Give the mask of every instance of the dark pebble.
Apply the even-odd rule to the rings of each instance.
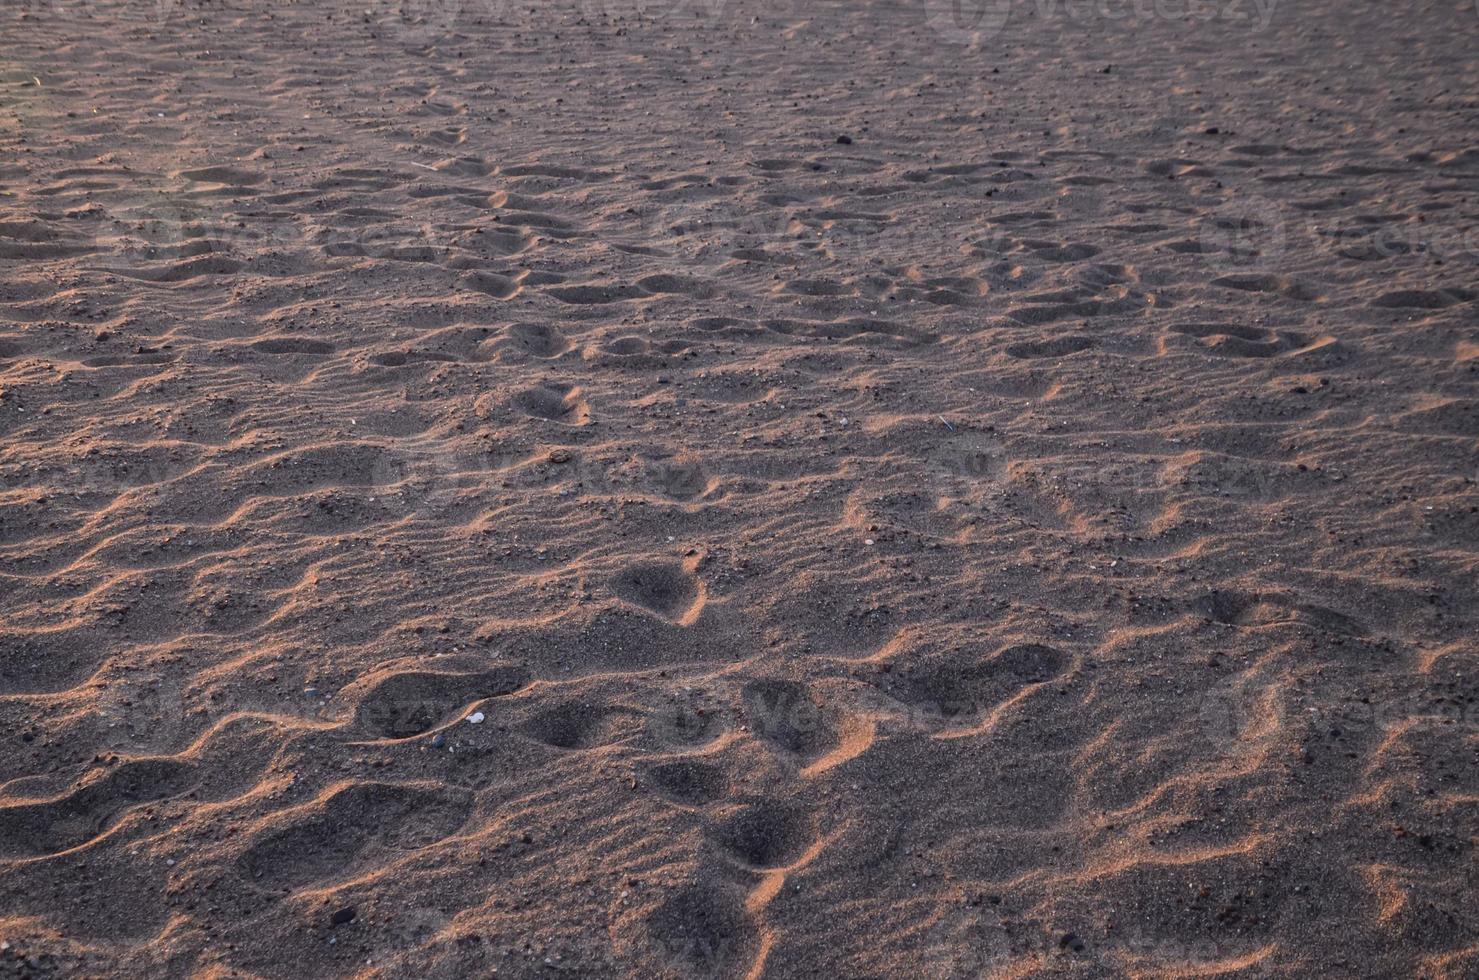
[[[337,910],[331,915],[330,922],[332,926],[336,926],[345,925],[353,921],[357,915],[357,910],[352,906],[347,906]]]
[[[850,136],[844,135],[839,135],[836,140],[837,144],[850,145],[854,142]]]

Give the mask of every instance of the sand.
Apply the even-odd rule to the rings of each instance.
[[[0,968],[4,976],[409,977],[1479,977],[1476,565],[1479,561],[1479,157],[1474,4],[1016,2],[658,2],[20,0],[0,12]]]

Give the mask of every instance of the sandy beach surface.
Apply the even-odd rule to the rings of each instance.
[[[807,0],[7,0],[0,31],[0,977],[1231,977],[1479,978],[1479,486],[1479,12],[1471,0]]]

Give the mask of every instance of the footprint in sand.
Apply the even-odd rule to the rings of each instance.
[[[232,187],[247,187],[260,182],[264,177],[260,173],[222,165],[190,170],[179,171],[176,175],[189,181],[199,183],[215,184]]]
[[[1307,284],[1287,277],[1261,273],[1247,273],[1219,277],[1213,280],[1211,284],[1223,288],[1246,292],[1275,294],[1302,301],[1315,301],[1322,298],[1318,290]]]
[[[156,367],[172,363],[178,358],[176,354],[165,352],[152,352],[143,354],[127,355],[105,355],[88,358],[81,361],[82,366],[94,369],[117,367]]]
[[[911,720],[932,728],[973,728],[981,722],[989,713],[1023,689],[1052,680],[1061,674],[1068,661],[1067,655],[1052,647],[1037,643],[1011,645],[988,657],[967,648],[931,658],[913,658],[878,674],[868,682],[897,702],[906,706]]]
[[[629,301],[651,295],[648,291],[638,286],[614,284],[604,285],[584,285],[557,287],[548,290],[549,295],[562,302],[575,305],[602,305]]]
[[[456,363],[462,359],[451,353],[437,351],[407,350],[405,351],[392,351],[375,353],[369,356],[370,363],[382,367],[400,367],[418,363]]]
[[[260,834],[238,861],[238,871],[247,879],[270,889],[293,889],[313,883],[341,880],[354,875],[364,852],[379,852],[373,864],[383,865],[392,860],[387,852],[414,850],[433,844],[460,829],[470,813],[471,798],[467,793],[450,791],[429,785],[363,782],[331,789],[325,796],[279,815],[273,822],[281,825]]]
[[[724,713],[718,705],[698,697],[675,701],[653,712],[648,716],[646,729],[649,737],[664,749],[690,751],[712,743],[728,730]]]
[[[823,757],[837,747],[841,740],[835,717],[814,698],[806,686],[796,682],[776,679],[764,679],[751,682],[744,687],[741,696],[744,714],[750,728],[757,736],[779,749],[807,762]]]
[[[1009,356],[1020,359],[1037,359],[1067,356],[1079,352],[1089,350],[1096,346],[1095,341],[1089,337],[1068,335],[1037,341],[1022,341],[1007,346],[1005,350]]]
[[[448,672],[410,671],[395,673],[377,682],[362,698],[356,711],[355,722],[358,727],[373,734],[393,739],[411,738],[451,722],[476,701],[515,693],[528,683],[528,674],[521,666],[501,665],[486,670],[462,673]]]
[[[760,943],[755,921],[747,911],[737,888],[718,882],[690,884],[673,893],[648,916],[646,926],[650,938],[660,953],[666,967],[677,975],[693,977],[737,977],[745,974],[759,953]]]
[[[723,769],[718,766],[693,759],[680,759],[655,765],[645,771],[646,782],[664,796],[675,802],[692,806],[700,806],[723,798],[728,792],[730,784],[729,778]]]
[[[167,759],[144,759],[126,763],[74,791],[56,799],[0,807],[0,857],[26,857],[58,853],[84,844],[101,835],[126,812],[137,805],[180,795],[191,789],[195,781],[195,767],[188,763]]]
[[[256,341],[250,345],[252,349],[262,353],[281,356],[290,355],[302,355],[323,356],[332,354],[336,348],[330,343],[303,338],[277,337]]]
[[[706,494],[712,487],[712,483],[698,459],[681,458],[654,462],[649,468],[649,474],[652,484],[665,495],[675,500],[688,501]]]
[[[1441,289],[1439,290],[1404,290],[1385,293],[1375,298],[1371,304],[1374,308],[1440,310],[1473,300],[1477,294],[1471,291],[1456,289]]]
[[[709,298],[715,293],[715,287],[711,282],[696,277],[670,274],[658,274],[639,279],[636,286],[652,294],[670,294],[685,295],[695,298]]]
[[[530,719],[523,727],[523,731],[530,737],[551,747],[567,750],[588,750],[615,743],[635,733],[638,729],[639,716],[634,711],[613,708],[599,703],[568,702],[546,710]]]
[[[762,800],[746,805],[716,827],[712,833],[715,840],[733,857],[750,868],[767,870],[789,866],[802,857],[815,841],[816,835],[815,821],[810,811],[800,804]]]
[[[635,564],[619,572],[612,580],[611,588],[618,598],[667,620],[686,625],[697,619],[705,603],[705,589],[689,565],[674,561],[658,560]]]
[[[465,275],[460,282],[467,288],[500,299],[511,299],[520,292],[520,278],[490,271],[474,271]]]
[[[572,386],[548,382],[515,394],[513,404],[530,417],[537,418],[572,426],[585,424],[589,419],[588,406],[580,396],[579,390]]]
[[[1190,603],[1191,611],[1211,622],[1243,628],[1298,625],[1314,629],[1324,633],[1356,637],[1367,636],[1368,629],[1357,620],[1337,611],[1287,595],[1251,593],[1229,589],[1218,589],[1199,597]]]
[[[570,349],[570,344],[558,328],[548,324],[536,323],[516,323],[507,328],[504,333],[504,339],[507,345],[534,357],[545,359],[554,358]]]

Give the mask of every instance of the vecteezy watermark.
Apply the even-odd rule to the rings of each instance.
[[[164,675],[113,680],[99,688],[93,714],[103,729],[105,739],[117,749],[135,752],[145,751],[162,753],[171,751],[184,736],[186,725],[186,698],[179,680]]]
[[[994,38],[1004,30],[1012,13],[1013,0],[924,0],[927,25],[945,42],[962,45]]]
[[[132,26],[164,26],[187,11],[186,0],[123,0],[103,6],[82,0],[6,0],[0,7],[0,15],[15,10],[33,15],[41,15],[62,19],[85,20],[90,27],[96,28],[102,15],[114,22]]]
[[[370,446],[369,481],[379,502],[424,518],[439,518],[464,503],[494,494],[535,492],[557,498],[586,496],[637,495],[685,502],[700,496],[707,489],[709,477],[698,464],[657,455],[636,454],[609,459],[565,448],[541,449],[510,448],[470,450],[436,442],[418,442],[408,445]]]
[[[1332,252],[1343,259],[1378,261],[1415,257],[1424,261],[1479,263],[1479,224],[1461,216],[1428,221],[1419,219],[1397,222],[1342,217],[1297,219],[1286,207],[1265,197],[1253,196],[1226,201],[1199,225],[1198,244],[1203,259],[1217,274],[1268,273],[1284,267],[1291,257]]]
[[[1311,705],[1304,708],[1303,713],[1308,724],[1318,730],[1346,734],[1366,732],[1463,730],[1467,736],[1479,731],[1479,703],[1412,694],[1387,697],[1347,697],[1333,703]]]
[[[374,454],[370,471],[370,483],[379,490],[378,499],[406,512],[434,517],[442,515],[455,506],[464,490],[474,492],[491,484],[498,464],[492,459],[477,457],[460,460],[455,453],[438,449],[422,450],[383,448]]]
[[[271,259],[275,256],[308,250],[329,259],[369,258],[413,262],[435,261],[449,253],[454,233],[424,221],[390,221],[346,227],[317,223],[306,213],[265,210],[222,197],[199,197],[183,191],[144,192],[112,208],[110,220],[98,221],[93,231],[98,258],[109,268],[144,278],[188,274],[190,270],[173,268],[181,263],[214,263],[203,271],[224,272],[236,267],[232,264]]]
[[[719,19],[723,14],[730,0],[578,0],[578,9],[584,18],[598,18],[610,20],[637,18],[649,20],[684,17]]]
[[[687,735],[700,725],[706,734],[715,731],[721,717],[729,717],[730,725],[744,725],[757,735],[798,749],[835,731],[849,718],[868,718],[881,729],[898,733],[909,732],[931,735],[958,733],[978,729],[1002,704],[1002,695],[966,690],[925,693],[907,689],[891,693],[869,684],[825,697],[794,683],[764,680],[748,686],[741,696],[741,710],[719,709],[706,705],[693,716],[694,706],[687,708],[692,716],[678,734]]]
[[[15,0],[0,6],[0,14],[16,16],[23,18],[62,16],[65,12],[65,7],[62,0]]]
[[[79,0],[18,0],[13,4],[8,0],[0,10],[16,8],[29,13],[59,18],[88,16],[88,24],[96,25],[95,15],[101,11],[115,21],[125,24],[160,28],[172,25],[194,15],[198,20],[210,14],[213,8],[194,3],[190,0],[121,0],[104,8]],[[430,38],[449,31],[460,21],[484,13],[496,14],[513,8],[517,0],[370,0],[364,9],[364,16],[373,23],[391,23],[410,31],[425,31],[424,36]],[[256,7],[275,6],[285,10],[294,5],[288,0],[266,0]]]
[[[385,698],[368,700],[360,706],[357,719],[359,726],[391,739],[407,739],[428,732],[448,717],[449,709],[446,701],[429,698]]]
[[[754,929],[740,895],[731,884],[714,887],[692,884],[673,890],[647,920],[649,949],[660,962],[660,976],[704,977],[739,975],[755,955]]]
[[[1214,269],[1227,274],[1271,267],[1283,260],[1286,248],[1285,214],[1282,206],[1261,197],[1254,196],[1230,201],[1220,206],[1201,226],[1199,240],[1201,254]]]
[[[797,257],[825,256],[834,268],[876,269],[878,256],[886,254],[899,264],[931,265],[942,246],[941,228],[927,221],[905,220],[883,212],[789,204],[766,205],[739,198],[700,197],[675,199],[614,214],[601,232],[613,244],[643,244],[658,236],[695,251],[721,248],[746,261],[775,262]],[[971,246],[997,257],[1017,247],[1019,241],[1006,230],[990,224],[984,210],[969,217]],[[824,171],[847,147],[819,152],[807,165]],[[1014,255],[1016,262],[1030,261],[1030,256]]]
[[[196,464],[193,460],[141,453],[131,455],[121,451],[99,452],[94,450],[75,458],[23,468],[10,466],[0,469],[0,491],[18,489],[44,490],[51,496],[113,499],[125,494],[162,494],[168,485],[190,473]]]
[[[944,41],[955,44],[978,44],[1000,36],[1014,23],[1082,28],[1098,24],[1108,28],[1153,20],[1208,23],[1213,21],[1242,26],[1253,32],[1265,31],[1273,17],[1278,0],[923,0],[927,25]]]
[[[114,268],[137,270],[164,269],[164,265],[212,256],[242,256],[255,252],[294,247],[302,241],[298,224],[283,218],[245,220],[228,212],[222,205],[208,203],[183,194],[158,193],[142,195],[115,210],[111,221],[101,223],[96,230],[100,255]]]
[[[206,253],[226,250],[218,229],[204,224],[205,214],[187,205],[162,200],[144,208],[134,210],[123,219],[114,258],[125,267],[138,268],[163,259],[178,257],[193,245]]]
[[[1051,928],[1047,923],[1031,918],[1009,917],[990,900],[976,898],[951,905],[935,914],[931,923],[911,945],[915,963],[927,977],[974,978],[1017,973],[1025,963],[1036,969],[1089,970],[1095,975],[1122,975],[1129,964],[1174,966],[1184,970],[1189,964],[1224,962],[1231,958],[1257,960],[1258,945],[1247,941],[1170,939],[1126,931],[1104,936]],[[1252,961],[1238,973],[1251,978],[1274,975]]]
[[[942,494],[954,497],[969,497],[989,486],[1000,484],[1007,476],[1007,458],[1002,440],[993,434],[980,432],[957,431],[951,433],[942,443],[927,455],[927,465],[933,487]]]
[[[492,492],[538,490],[567,496],[577,486],[591,490],[606,486],[606,468],[562,452],[537,457],[518,450],[470,451],[433,442],[411,446],[375,447],[370,469],[370,483],[376,490],[377,500],[409,516],[434,519],[446,515],[465,502],[474,501]],[[566,462],[551,462],[551,455]]]
[[[407,44],[418,45],[429,44],[480,23],[496,23],[509,14],[513,6],[511,0],[372,0],[365,9],[365,19],[377,29]]]
[[[138,18],[158,26],[165,26],[174,18],[183,17],[185,13],[185,0],[128,0],[126,5]]]
[[[1240,678],[1231,678],[1205,692],[1199,703],[1198,720],[1202,733],[1220,754],[1230,756],[1256,752],[1264,735],[1275,728],[1282,707],[1277,689],[1271,685],[1263,685]]]
[[[385,514],[435,521],[466,506],[474,506],[502,493],[535,493],[556,497],[634,495],[682,501],[698,498],[707,488],[709,476],[697,464],[654,454],[605,459],[562,448],[470,448],[436,440],[409,440],[398,442],[357,444],[354,467],[363,477],[342,491],[361,494]],[[57,506],[66,506],[69,501],[130,499],[136,506],[156,506],[174,495],[217,491],[216,472],[197,455],[178,451],[158,452],[115,446],[103,450],[93,449],[74,458],[27,464],[16,462],[0,464],[0,492],[16,490],[41,491]]]
[[[142,671],[109,678],[108,683],[98,686],[91,717],[100,727],[103,740],[113,748],[133,754],[170,754],[180,750],[203,732],[230,716],[257,715],[272,717],[288,714],[323,721],[333,720],[338,710],[332,698],[312,686],[302,690],[286,686],[281,690],[248,689],[237,685],[227,685],[218,690],[194,687],[165,672]]]
[[[1031,496],[1044,494],[1078,500],[1099,513],[1133,509],[1179,488],[1191,487],[1222,497],[1267,501],[1279,499],[1301,488],[1324,487],[1341,474],[1293,462],[1254,461],[1208,452],[1183,458],[1141,453],[1102,458],[1095,466],[1058,467],[1014,461],[1006,439],[996,433],[969,430],[937,417],[939,440],[924,453],[920,489],[964,502],[1003,505],[1019,490]],[[1235,329],[1213,324],[1208,329]]]
[[[1364,733],[1462,730],[1467,736],[1479,731],[1479,704],[1447,697],[1414,693],[1382,696],[1345,696],[1291,705],[1278,685],[1234,677],[1206,691],[1199,702],[1198,719],[1202,733],[1222,755],[1236,755],[1258,751],[1268,737],[1297,722],[1300,731],[1349,736]]]
[[[1479,263],[1479,221],[1462,227],[1446,222],[1414,222],[1372,225],[1362,221],[1337,220],[1333,222],[1310,222],[1305,227],[1305,238],[1337,252],[1342,258],[1374,261],[1416,256],[1443,263],[1454,262]]]
[[[648,732],[663,745],[679,749],[689,748],[710,741],[723,731],[725,713],[721,707],[701,699],[693,698],[670,704],[652,714],[648,721]]]
[[[729,0],[576,0],[572,7],[551,9],[549,5],[538,6],[518,0],[371,0],[365,11],[365,18],[375,29],[408,44],[426,45],[464,32],[468,33],[515,21],[522,16],[536,15],[546,19],[563,14],[573,25],[649,21],[685,17],[716,20],[722,16]],[[179,0],[148,0],[163,3]]]

